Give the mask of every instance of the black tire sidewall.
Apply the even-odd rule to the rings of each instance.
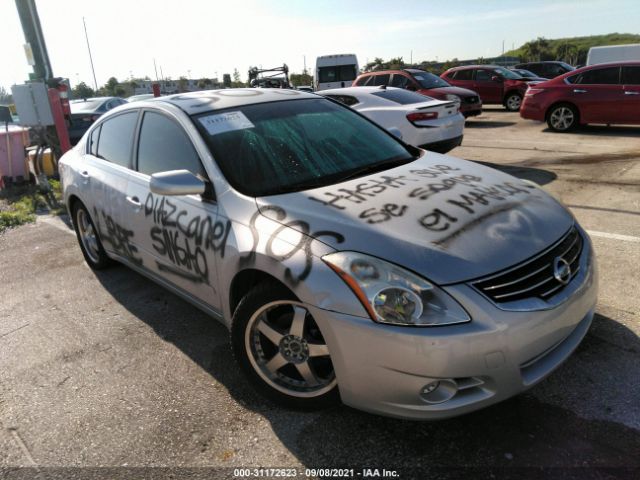
[[[72,209],[72,221],[78,242],[83,255],[87,264],[94,270],[100,270],[106,268],[111,265],[112,262],[106,253],[102,245],[97,228],[90,213],[82,202],[76,201]],[[83,243],[79,229],[77,218],[78,212],[83,209],[96,234],[98,249],[98,261],[96,262],[89,256]]]
[[[508,94],[505,100],[505,107],[508,111],[513,112],[518,112],[520,109],[522,105],[522,95],[521,95],[517,93],[512,93]],[[509,108],[508,103],[508,102],[511,97],[518,97],[520,100],[520,105],[517,110],[516,108],[515,110]]]
[[[567,104],[557,104],[551,108],[548,112],[547,117],[547,124],[552,131],[557,132],[563,133],[564,132],[568,132],[576,128],[576,126],[578,123],[578,113],[576,108],[571,105]],[[573,123],[567,128],[563,130],[554,127],[551,122],[551,117],[555,110],[560,108],[566,108],[570,109],[573,113]]]
[[[339,394],[337,386],[320,396],[308,398],[303,398],[290,396],[273,388],[264,381],[255,370],[249,359],[249,354],[246,350],[245,341],[245,333],[252,315],[260,308],[268,303],[280,300],[290,300],[297,301],[296,297],[285,287],[269,282],[264,282],[253,288],[240,302],[233,315],[231,331],[231,339],[233,354],[243,373],[249,382],[256,390],[275,403],[282,405],[288,408],[305,410],[327,408],[339,404]]]

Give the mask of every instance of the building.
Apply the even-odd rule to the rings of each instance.
[[[152,80],[136,80],[135,95],[153,93],[152,85],[155,83],[160,83],[161,95],[170,94],[215,89],[224,88],[223,84],[219,82],[218,78],[205,79],[205,85],[199,86],[201,79],[161,80],[157,82]],[[208,79],[210,83],[206,82]]]

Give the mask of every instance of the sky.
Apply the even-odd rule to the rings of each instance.
[[[526,1],[476,0],[269,0],[154,0],[36,0],[38,10],[54,75],[69,78],[72,84],[82,81],[94,86],[82,21],[86,20],[98,85],[103,85],[111,75],[122,81],[132,77],[156,77],[154,62],[165,77],[212,78],[238,69],[245,81],[250,66],[274,67],[286,63],[294,73],[302,71],[304,64],[312,71],[317,56],[338,53],[356,53],[361,66],[377,57],[388,58],[401,56],[406,61],[468,59],[500,55],[503,47],[508,50],[536,37],[557,38],[612,33],[640,33],[640,0],[530,0]],[[29,68],[23,49],[24,39],[14,0],[0,0],[0,86],[7,88],[28,78]]]

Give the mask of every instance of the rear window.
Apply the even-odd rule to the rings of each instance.
[[[346,81],[353,81],[357,76],[355,65],[342,65],[340,66],[320,67],[318,70],[319,83],[326,83]]]
[[[380,74],[382,75],[378,75],[374,76],[374,80],[373,83],[370,83],[367,85],[372,86],[389,85],[390,79],[390,74]]]
[[[97,150],[97,156],[112,163],[120,165],[124,167],[130,168],[130,161],[133,137],[139,112],[135,111],[115,116],[108,119],[101,124],[101,128]]]
[[[86,111],[94,111],[104,103],[104,100],[88,100],[86,101],[74,101],[70,102],[70,108],[72,113]]]
[[[427,101],[432,100],[432,98],[413,92],[405,90],[381,90],[376,92],[372,93],[372,95],[391,101],[398,104],[405,105],[411,104],[422,103]]]
[[[465,70],[459,70],[454,72],[449,76],[452,78],[456,80],[472,80],[472,74],[473,70],[472,69],[469,69]]]
[[[585,84],[619,84],[620,67],[609,67],[607,68],[603,68],[595,69],[584,72],[579,75],[575,82],[570,83]]]

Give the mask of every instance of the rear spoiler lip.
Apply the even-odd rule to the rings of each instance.
[[[456,103],[454,102],[449,102],[449,103],[434,105],[426,106],[415,109],[419,111],[423,110],[427,110],[437,108],[444,108],[455,107]]]

